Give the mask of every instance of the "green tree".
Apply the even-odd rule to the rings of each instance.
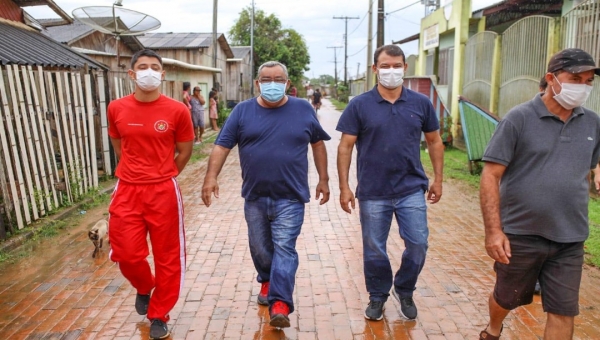
[[[273,14],[267,16],[265,12],[261,10],[256,10],[254,20],[254,39],[255,65],[259,66],[266,61],[275,60],[285,64],[288,69],[289,76],[293,83],[297,83],[302,77],[303,73],[309,69],[310,58],[306,44],[303,38],[299,33],[292,29],[282,29],[281,21]],[[234,45],[250,46],[251,7],[247,7],[240,12],[240,16],[233,26],[229,31],[229,41]]]
[[[329,75],[321,75],[317,78],[314,78],[310,80],[311,84],[326,84],[335,85],[335,80],[333,76]]]

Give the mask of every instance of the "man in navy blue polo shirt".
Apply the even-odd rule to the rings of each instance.
[[[218,197],[219,190],[217,177],[231,149],[238,144],[243,180],[242,195],[245,199],[245,218],[247,223],[251,256],[258,274],[257,279],[262,285],[257,299],[259,304],[269,305],[271,327],[290,327],[289,315],[294,309],[292,293],[295,285],[295,275],[299,262],[295,247],[304,219],[305,203],[310,201],[308,181],[308,144],[312,147],[314,161],[319,177],[315,198],[322,196],[320,204],[326,203],[329,199],[326,146],[323,141],[331,138],[322,128],[310,104],[302,99],[286,96],[285,92],[290,83],[285,65],[272,61],[259,66],[256,84],[260,91],[260,96],[237,104],[221,130],[210,157],[202,192],[202,200],[210,207],[212,194]]]
[[[413,295],[418,277],[424,265],[428,244],[428,233],[425,194],[428,190],[428,200],[432,203],[438,202],[442,194],[443,158],[444,146],[439,134],[439,123],[432,105],[428,98],[402,86],[404,71],[407,66],[403,51],[396,45],[385,45],[375,50],[373,69],[378,78],[378,83],[372,90],[354,98],[343,112],[336,129],[342,133],[338,151],[338,167],[340,191],[340,202],[343,210],[349,213],[355,208],[355,197],[348,183],[352,151],[355,144],[357,148],[357,170],[358,184],[355,195],[359,202],[363,242],[364,275],[370,300],[364,318],[381,321],[386,300],[393,285],[392,294],[400,303],[402,315],[408,319],[416,319],[417,309],[414,303]],[[406,248],[402,256],[402,263],[394,278],[386,247],[392,219],[395,215]],[[420,160],[420,142],[422,133],[424,133],[434,171],[434,179],[431,187]]]

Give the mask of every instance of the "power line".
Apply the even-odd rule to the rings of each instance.
[[[348,20],[355,19],[361,19],[358,17],[350,17],[346,16],[342,17],[335,17],[334,15],[333,19],[341,19],[345,20],[345,37],[344,35],[345,41],[345,51],[344,72],[344,85],[347,85],[347,59],[348,55],[347,54],[347,49],[348,29]]]
[[[367,13],[364,14],[362,19],[358,25],[357,25],[353,31],[348,34],[351,35],[360,27],[360,25],[365,21],[363,20],[367,17],[368,13],[368,10]]]
[[[368,46],[366,45],[364,46],[360,49],[360,50],[353,54],[349,55],[349,57],[352,57],[356,55],[362,51]]]
[[[386,15],[387,15],[400,11],[417,4],[421,3],[421,0],[417,1],[413,3],[396,10],[389,12],[386,13]]]
[[[417,22],[406,19],[406,17],[399,14],[394,14],[392,15],[388,15],[388,17],[392,17],[395,18],[400,19],[404,22],[410,23],[412,24],[420,27],[421,24]]]
[[[364,46],[358,51],[357,52],[350,55],[348,56],[351,57],[357,55],[359,53],[364,50],[367,46],[366,44],[365,46]],[[376,38],[374,37],[378,34],[376,32],[371,38],[371,39]]]
[[[337,87],[338,82],[337,71],[337,62],[338,64],[337,57],[337,50],[338,48],[342,48],[344,46],[330,46],[332,47],[327,47],[329,50],[329,48],[334,49],[334,55],[335,71],[334,76],[335,74],[334,80],[335,78],[335,86]]]

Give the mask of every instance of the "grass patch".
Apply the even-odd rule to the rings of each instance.
[[[475,190],[479,190],[480,175],[473,175],[469,172],[467,152],[451,147],[447,147],[444,153],[444,179],[452,179],[459,180],[467,184]],[[432,173],[433,171],[431,163],[429,159],[429,154],[422,150],[421,155],[422,162],[424,167],[427,172]]]
[[[478,173],[471,175],[469,171],[468,162],[468,157],[466,152],[449,146],[445,151],[444,156],[444,179],[453,179],[466,184],[478,194],[480,179],[480,174]],[[586,263],[600,268],[600,199],[596,198],[590,198],[588,206],[589,213],[590,235],[585,243]],[[429,156],[425,151],[421,151],[421,157],[424,168],[429,173],[433,172]]]
[[[99,189],[95,189],[89,191],[84,199],[86,202],[81,205],[81,210],[89,210],[96,207],[109,203],[111,195],[108,193],[100,193]]]
[[[216,133],[207,138],[203,138],[203,143],[201,144],[194,145],[193,149],[192,154],[187,164],[193,164],[202,160],[209,156],[212,149],[212,145],[216,139],[218,135]]]
[[[40,220],[41,225],[34,226],[30,228],[23,229],[21,232],[30,231],[34,234],[29,238],[24,240],[22,244],[15,249],[10,251],[0,251],[0,264],[5,263],[14,263],[19,260],[31,256],[32,252],[45,240],[54,238],[58,236],[63,235],[65,231],[74,226],[79,226],[81,215],[77,214],[60,220],[47,220],[49,221]]]
[[[41,228],[35,230],[33,239],[36,240],[52,237],[59,235],[61,231],[65,229],[68,225],[66,220],[52,220]]]
[[[7,240],[20,234],[28,233],[22,244],[15,249],[10,251],[0,251],[0,263],[13,263],[19,259],[29,257],[34,249],[44,240],[63,235],[64,231],[74,226],[78,226],[83,215],[87,211],[102,206],[108,205],[111,196],[110,193],[102,193],[100,188],[91,189],[85,194],[80,197],[78,210],[71,213],[64,219],[53,219],[51,215],[43,218],[37,221],[32,225],[20,230],[16,229],[7,234]],[[51,212],[53,214],[58,213],[68,206],[64,206]],[[68,205],[71,206],[78,203],[72,203]]]
[[[10,263],[10,264],[14,263],[19,260],[30,256],[34,248],[34,242],[30,242],[26,244],[11,252],[0,252],[0,264],[6,263]]]
[[[600,268],[600,227],[596,224],[590,223],[590,235],[588,239],[585,243],[586,261],[587,263]]]
[[[600,199],[596,198],[590,198],[588,205],[588,212],[590,228],[590,234],[588,238],[585,243],[586,262],[600,268]]]
[[[342,111],[346,108],[347,104],[348,103],[341,102],[333,98],[329,98],[329,99],[334,106],[335,106],[336,110]]]

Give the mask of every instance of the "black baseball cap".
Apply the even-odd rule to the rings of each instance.
[[[600,75],[600,67],[597,67],[591,55],[583,50],[575,48],[567,48],[553,55],[548,65],[547,73],[548,72],[552,73],[561,70],[571,73],[579,73],[594,70],[596,75]]]

